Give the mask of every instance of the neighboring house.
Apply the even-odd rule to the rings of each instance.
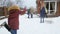
[[[0,16],[6,16],[8,14],[7,10],[7,6],[6,8],[7,4],[7,1],[5,0],[0,0]]]
[[[7,16],[8,14],[7,7],[3,6],[4,7],[0,7],[0,16]]]
[[[41,0],[44,1],[45,5],[46,9],[47,7],[48,14],[46,15],[51,16],[60,16],[60,4],[59,0]],[[40,8],[38,7],[42,6],[40,4],[40,0],[36,0],[37,5],[38,13],[40,12]]]

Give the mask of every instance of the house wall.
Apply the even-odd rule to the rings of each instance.
[[[60,2],[57,2],[57,10],[55,15],[50,15],[53,16],[60,16]],[[39,7],[41,6],[40,3],[38,3],[40,1],[36,0],[37,1],[37,9],[38,11],[36,12],[40,13],[40,8]],[[44,1],[48,1],[49,0],[44,0]],[[51,2],[52,0],[50,0]],[[54,0],[52,1],[56,1]],[[49,14],[48,16],[50,16]],[[59,1],[60,0],[58,0],[58,1]]]
[[[58,2],[57,5],[57,9],[56,16],[60,16],[60,2]]]
[[[41,6],[40,1],[41,0],[36,0],[37,9],[37,13],[40,13]]]

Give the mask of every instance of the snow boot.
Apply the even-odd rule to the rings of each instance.
[[[9,31],[11,31],[11,29],[7,24],[6,22],[2,23],[0,26],[2,27],[3,26]]]

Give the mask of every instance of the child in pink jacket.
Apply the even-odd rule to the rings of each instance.
[[[17,30],[19,29],[19,13],[21,15],[25,14],[26,10],[26,6],[23,10],[22,12],[21,9],[18,7],[20,6],[14,5],[10,6],[8,9],[9,13],[8,20],[8,24],[7,26],[6,22],[0,25],[3,26],[1,25],[5,26],[6,30],[7,28],[9,32],[10,30],[11,34],[17,34]]]

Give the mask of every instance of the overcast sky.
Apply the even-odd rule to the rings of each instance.
[[[28,8],[32,6],[35,8],[36,8],[36,0],[21,0],[22,3],[21,3],[23,7],[26,6]]]

